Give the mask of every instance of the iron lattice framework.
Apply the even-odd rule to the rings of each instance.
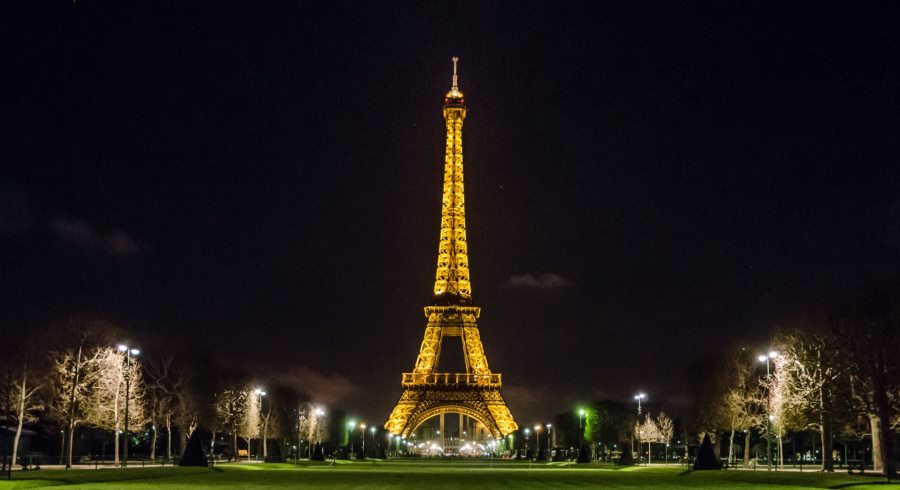
[[[480,308],[471,305],[472,298],[467,251],[463,173],[462,127],[467,112],[463,94],[458,89],[456,68],[457,58],[453,58],[454,68],[452,88],[444,98],[443,113],[446,123],[446,144],[440,236],[434,290],[434,305],[424,308],[428,322],[413,372],[402,374],[403,393],[384,426],[390,433],[408,437],[425,421],[432,417],[447,413],[456,413],[470,417],[480,422],[493,437],[498,438],[515,431],[518,427],[500,393],[501,375],[490,370],[481,340],[477,324]],[[458,337],[462,342],[466,373],[438,373],[442,341],[447,337]]]

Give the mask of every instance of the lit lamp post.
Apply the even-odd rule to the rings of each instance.
[[[527,454],[529,443],[529,439],[530,431],[529,427],[524,429],[525,441],[525,456],[527,459]]]
[[[356,425],[356,421],[351,419],[348,423],[348,440],[350,448],[350,452],[349,456],[352,460],[353,448],[352,431],[355,429]]]
[[[646,394],[642,392],[637,394],[632,397],[637,400],[637,404],[638,424],[640,421],[640,416],[642,412],[641,401],[646,398]],[[632,449],[631,447],[632,453],[634,450],[633,441],[634,437],[633,430],[632,435],[631,441]],[[640,437],[639,439],[639,449],[640,447]]]
[[[320,443],[318,435],[319,434],[318,427],[318,418],[326,414],[322,408],[316,408],[314,412],[313,411],[314,417],[314,423],[316,439],[316,444]],[[313,449],[312,443],[312,439],[310,437],[309,446],[309,461],[312,461]]]
[[[641,400],[642,400],[647,397],[645,393],[640,393],[635,395],[634,394],[634,399],[637,400],[637,415],[641,415],[642,411],[641,404]]]
[[[534,459],[537,459],[539,454],[540,446],[539,438],[539,434],[541,427],[540,423],[534,426],[536,445]]]
[[[552,424],[546,424],[547,432],[547,436],[548,460],[551,456],[552,447],[551,444],[551,434]]]
[[[258,419],[259,441],[259,445],[257,453],[257,461],[259,462],[261,457],[262,451],[262,445],[264,444],[263,435],[263,426],[262,405],[262,401],[264,396],[266,396],[266,392],[258,387],[254,392],[257,396],[258,406]]]
[[[578,452],[580,453],[581,446],[583,445],[583,440],[584,436],[583,432],[585,414],[585,410],[582,408],[578,410],[579,416],[579,445]]]
[[[362,454],[362,458],[360,459],[365,459],[365,450],[366,434],[365,430],[367,426],[365,425],[367,424],[363,423],[361,425],[360,423],[362,442],[362,448],[361,446]]]
[[[377,457],[377,453],[376,448],[377,448],[376,441],[376,433],[377,429],[374,425],[369,429],[372,434],[373,444],[372,442],[373,448],[372,446],[373,452],[373,458]]]
[[[771,375],[771,370],[770,366],[771,360],[776,358],[779,354],[775,351],[771,351],[766,355],[760,355],[758,358],[759,362],[766,364],[767,395],[766,402],[766,409],[767,413],[766,422],[767,461],[768,469],[770,472],[772,469],[771,425],[772,417],[770,411],[770,397],[768,392]]]
[[[123,455],[122,466],[126,468],[128,457],[128,440],[129,418],[130,384],[130,371],[131,357],[139,355],[139,349],[129,347],[123,344],[118,345],[118,351],[125,353],[125,370],[124,377],[126,386],[125,395],[125,405],[124,436]]]

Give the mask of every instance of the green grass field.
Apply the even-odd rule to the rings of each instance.
[[[308,466],[285,464],[225,464],[210,468],[145,468],[82,470],[47,470],[13,473],[13,481],[0,481],[0,489],[26,489],[77,484],[80,489],[170,489],[189,488],[194,489],[309,488],[399,489],[406,488],[530,488],[541,489],[567,487],[620,488],[655,487],[676,489],[683,488],[828,488],[877,489],[900,488],[900,485],[886,485],[883,478],[868,476],[852,476],[844,473],[824,474],[813,471],[802,472],[733,471],[689,472],[679,467],[638,467],[624,468],[573,465],[569,467],[550,464],[536,465],[529,469],[525,463],[496,462],[491,469],[487,462],[446,462],[417,461],[413,462],[343,462],[334,467],[319,465]]]

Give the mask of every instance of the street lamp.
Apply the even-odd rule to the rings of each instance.
[[[362,441],[362,459],[365,459],[366,454],[365,451],[366,434],[365,430],[367,426],[365,425],[367,424],[364,423],[360,424]]]
[[[372,433],[373,445],[373,453],[378,453],[375,451],[376,447],[376,433],[377,429],[375,426],[371,426],[373,427],[370,427],[370,432]],[[372,457],[377,457],[377,454],[373,454],[375,455]]]
[[[257,460],[259,463],[263,449],[262,449],[264,442],[263,427],[262,404],[263,397],[266,396],[266,392],[260,388],[258,388],[253,392],[257,395],[258,407],[258,419],[259,441],[259,445],[257,453]]]
[[[637,400],[638,405],[637,412],[638,415],[641,415],[642,411],[641,404],[641,400],[642,400],[647,397],[645,393],[640,393],[635,395],[634,394],[634,399]]]
[[[770,410],[770,395],[768,391],[770,388],[771,370],[770,366],[771,360],[776,358],[778,354],[775,350],[768,352],[768,355],[761,354],[758,358],[759,362],[766,364],[767,396],[766,401],[766,410],[767,414],[766,421],[767,462],[768,470],[772,471],[771,423],[772,417]]]
[[[529,441],[530,429],[525,427],[524,431],[525,439],[525,444],[526,456],[527,458],[527,453]]]
[[[583,444],[584,435],[583,426],[584,419],[585,415],[585,411],[582,407],[579,410],[579,443],[578,454],[580,454],[581,448]]]
[[[313,411],[314,428],[315,426],[316,444],[320,443],[318,435],[319,434],[318,427],[318,418],[324,415],[326,413],[322,408],[318,407]],[[313,450],[312,441],[310,438],[309,445],[309,461],[312,461],[312,456]],[[299,461],[299,454],[298,459]]]
[[[139,349],[129,347],[121,343],[118,347],[118,351],[125,354],[125,371],[124,375],[126,387],[125,396],[125,409],[124,432],[123,458],[122,463],[122,467],[127,467],[128,453],[128,438],[130,395],[130,376],[131,372],[130,365],[132,356],[136,356],[140,353]]]
[[[547,432],[547,441],[548,458],[550,458],[552,449],[551,444],[551,434],[552,424],[546,424]]]
[[[349,456],[352,460],[353,448],[352,430],[355,429],[356,425],[356,421],[351,419],[348,423],[348,440],[350,448],[350,454]]]
[[[539,458],[538,457],[539,451],[540,450],[539,433],[541,428],[541,424],[536,424],[534,427],[536,443],[535,454],[535,459]]]

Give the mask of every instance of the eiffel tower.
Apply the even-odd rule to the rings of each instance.
[[[425,307],[426,329],[413,372],[402,374],[403,393],[384,426],[390,433],[408,438],[426,420],[439,415],[442,429],[445,413],[459,414],[462,428],[464,416],[476,420],[494,439],[503,437],[519,428],[500,393],[501,375],[490,370],[476,323],[481,309],[472,305],[466,236],[463,176],[462,129],[467,110],[463,95],[458,89],[457,68],[458,59],[454,56],[452,86],[443,101],[443,115],[446,122],[446,144],[440,236],[433,305]],[[461,339],[465,366],[465,373],[438,372],[442,343],[447,336]]]

